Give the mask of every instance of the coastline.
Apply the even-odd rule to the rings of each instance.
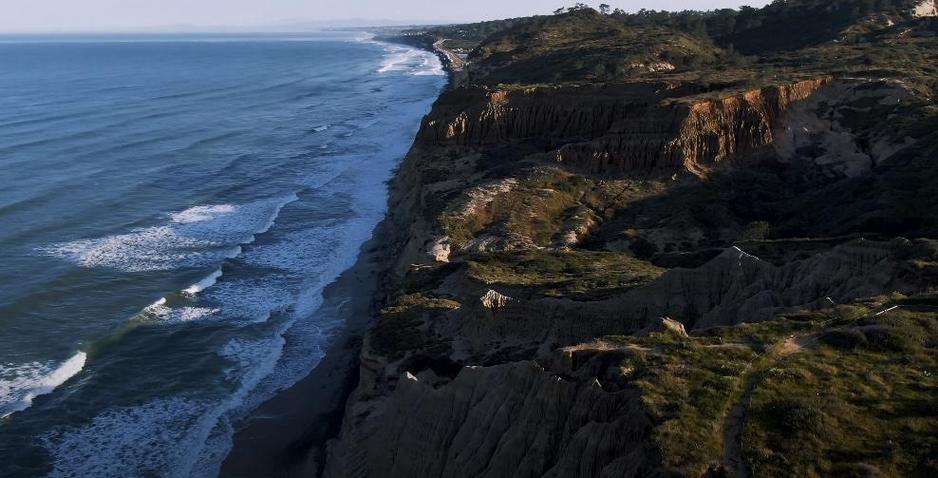
[[[219,470],[219,476],[225,478],[320,476],[324,465],[323,459],[328,442],[338,436],[349,397],[357,385],[362,340],[372,319],[386,299],[385,280],[394,262],[390,254],[395,236],[388,212],[375,228],[370,239],[361,246],[356,263],[324,289],[322,309],[336,311],[337,317],[346,322],[342,332],[334,338],[321,362],[305,377],[294,385],[279,392],[236,424],[231,447]],[[432,52],[440,58],[448,77],[447,84],[441,93],[456,86],[463,71],[454,67],[447,52],[433,42],[411,41],[405,37],[384,37],[377,40],[392,43],[398,43]],[[388,189],[387,203],[391,204],[395,190],[393,186]],[[392,185],[400,172],[396,168],[391,179]]]
[[[376,36],[374,39],[381,42],[402,44],[427,51],[436,55],[440,60],[444,70],[447,74],[448,78],[447,83],[447,89],[451,89],[465,84],[467,80],[466,67],[466,63],[462,60],[452,51],[442,46],[442,41],[438,40],[427,34],[412,36],[400,35]]]
[[[346,325],[341,334],[335,337],[321,362],[304,378],[261,405],[239,424],[232,439],[233,444],[221,467],[219,477],[289,476],[316,476],[321,465],[316,459],[328,441],[338,433],[347,398],[357,383],[359,351],[362,337],[381,300],[380,282],[387,260],[385,252],[387,244],[381,240],[384,221],[376,227],[372,238],[361,247],[356,263],[323,291],[323,309],[333,308]]]

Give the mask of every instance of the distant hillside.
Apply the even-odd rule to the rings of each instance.
[[[624,14],[614,15],[621,21],[632,26],[655,25],[666,25],[683,31],[709,35],[722,46],[731,46],[745,54],[758,54],[772,51],[797,49],[838,39],[844,30],[877,15],[884,22],[894,22],[910,18],[922,0],[777,0],[762,9],[743,7],[739,10],[725,9],[707,12],[688,11],[673,13],[669,12],[643,11],[636,14]]]
[[[426,45],[436,42],[469,60],[469,83],[494,85],[501,84],[620,83],[644,79],[692,81],[705,90],[754,86],[769,80],[789,81],[820,74],[901,77],[921,91],[937,91],[938,75],[932,60],[938,47],[938,20],[932,0],[780,0],[760,9],[747,7],[709,11],[664,12],[645,10],[632,14],[616,11],[605,15],[586,7],[568,9],[559,14],[468,24],[409,29],[402,33],[409,38],[423,38]]]
[[[575,81],[603,82],[625,79],[643,73],[695,68],[715,63],[726,54],[705,36],[696,36],[660,25],[628,26],[613,17],[588,9],[551,16],[534,17],[496,33],[480,44],[469,56],[470,63],[479,67],[471,71],[471,79],[491,84],[515,82],[521,78],[530,83],[551,83]]]
[[[446,39],[448,48],[468,52],[491,36],[526,20],[521,18],[481,22],[470,24],[440,26],[423,29],[409,29],[409,33],[422,32],[436,38]]]

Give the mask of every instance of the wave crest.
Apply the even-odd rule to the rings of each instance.
[[[169,221],[162,225],[135,229],[127,233],[92,239],[79,240],[40,248],[39,252],[64,259],[86,268],[103,267],[116,269],[126,272],[139,272],[169,270],[185,267],[203,267],[217,263],[240,252],[239,245],[252,242],[257,234],[264,233],[271,227],[281,208],[297,199],[296,194],[285,197],[270,198],[241,205],[230,204],[197,206],[169,215]]]
[[[51,392],[83,369],[87,358],[86,352],[78,352],[70,358],[56,367],[52,362],[48,363],[33,362],[20,365],[8,364],[0,367],[0,418],[4,418],[16,412],[24,410],[31,406],[33,399]]]

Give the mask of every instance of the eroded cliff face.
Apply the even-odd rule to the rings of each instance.
[[[926,288],[930,279],[917,272],[908,259],[917,248],[909,240],[898,239],[888,242],[860,240],[849,242],[805,258],[776,265],[733,246],[699,268],[675,268],[644,284],[602,300],[587,301],[564,298],[533,298],[510,286],[481,284],[458,272],[431,293],[457,299],[461,307],[432,316],[426,323],[425,333],[447,343],[452,351],[449,358],[454,362],[485,363],[493,350],[508,346],[523,350],[546,352],[552,347],[577,345],[607,335],[634,334],[649,327],[662,317],[668,317],[694,332],[745,323],[759,323],[807,309],[821,309],[861,298],[893,293],[911,294]],[[381,373],[391,380],[399,373],[398,362],[383,362]]]
[[[678,165],[698,173],[714,163],[750,153],[775,141],[774,131],[781,117],[793,104],[805,100],[831,80],[819,79],[799,82],[789,85],[768,87],[721,99],[692,103],[689,112],[681,124],[680,133],[672,145],[681,161]]]
[[[699,174],[715,163],[749,153],[774,141],[774,130],[781,115],[794,103],[805,99],[830,80],[822,78],[785,85],[768,87],[714,99],[677,98],[690,93],[687,87],[665,84],[640,84],[606,88],[592,87],[570,88],[541,87],[512,90],[491,90],[475,89],[449,93],[441,100],[439,108],[424,123],[418,139],[424,144],[482,147],[496,144],[519,143],[538,148],[552,161],[590,173],[621,174],[642,171],[682,169]]]
[[[805,100],[791,107],[778,123],[774,147],[779,156],[786,161],[808,160],[823,168],[830,175],[857,177],[872,170],[901,149],[915,143],[913,138],[903,136],[889,121],[897,117],[905,105],[915,102],[915,96],[900,82],[843,80],[829,83]]]
[[[452,237],[432,219],[425,218],[425,211],[435,209],[444,196],[457,195],[459,203],[448,211],[450,218],[462,222],[487,222],[481,219],[490,203],[506,197],[520,185],[515,177],[482,181],[487,172],[478,163],[481,150],[512,148],[506,163],[526,159],[576,172],[614,178],[645,173],[667,177],[676,174],[704,175],[710,167],[735,157],[743,157],[774,142],[782,124],[798,129],[794,121],[783,122],[786,111],[831,81],[823,78],[782,86],[775,86],[714,99],[688,99],[683,96],[696,93],[694,87],[663,83],[643,83],[610,87],[542,87],[508,90],[461,88],[444,94],[423,122],[415,147],[401,171],[400,194],[391,210],[395,212],[413,210],[400,226],[412,229],[399,270],[428,259],[447,262],[453,253],[515,250],[539,246],[534,239],[495,223],[493,228],[464,241]],[[558,248],[575,246],[597,223],[593,209],[575,205],[562,211],[564,227],[549,241]],[[532,214],[549,209],[548,203],[558,202],[546,196],[541,204],[531,204]],[[425,175],[443,172],[447,181],[427,181]],[[546,188],[536,194],[551,195]],[[530,199],[535,192],[525,191]]]
[[[713,168],[729,165],[745,170],[754,153],[776,154],[774,166],[793,174],[824,176],[825,184],[864,176],[910,143],[881,136],[854,114],[913,100],[897,86],[824,78],[705,99],[687,99],[687,88],[663,83],[616,87],[538,88],[493,91],[465,88],[445,93],[427,119],[392,185],[389,244],[396,259],[387,306],[363,339],[359,383],[348,402],[340,436],[330,444],[323,475],[331,477],[560,477],[719,476],[741,462],[729,409],[748,387],[747,370],[776,356],[791,330],[816,330],[859,309],[851,304],[873,297],[903,297],[926,291],[938,276],[938,246],[928,240],[844,238],[767,240],[758,216],[743,226],[709,211],[712,203],[737,203],[736,196],[680,187],[705,183]],[[862,169],[826,148],[849,138],[856,144],[874,140]],[[703,219],[685,220],[689,208],[703,209]],[[654,201],[671,195],[677,205],[654,206]],[[649,247],[668,256],[652,265]],[[804,332],[804,343],[816,343],[818,332]]]
[[[381,407],[375,407],[334,451],[336,459],[332,461],[329,476],[368,477],[398,476],[479,477],[554,477],[587,476],[616,477],[639,476],[649,466],[642,443],[650,427],[635,392],[605,393],[598,384],[567,380],[546,371],[535,362],[518,362],[491,367],[466,368],[450,383],[434,386],[433,382],[406,373]]]

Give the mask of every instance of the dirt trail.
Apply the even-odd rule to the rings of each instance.
[[[737,401],[725,416],[723,426],[723,435],[724,453],[722,463],[724,469],[732,478],[749,478],[753,475],[748,462],[744,457],[742,451],[742,437],[751,404],[752,395],[756,387],[762,379],[764,371],[774,366],[781,360],[786,357],[816,345],[818,341],[818,333],[800,336],[792,336],[774,346],[761,361],[760,365],[751,364],[744,374],[744,384],[742,393]]]
[[[815,346],[818,342],[818,334],[812,334],[808,335],[791,337],[779,345],[775,351],[777,359],[799,352],[803,349]]]

